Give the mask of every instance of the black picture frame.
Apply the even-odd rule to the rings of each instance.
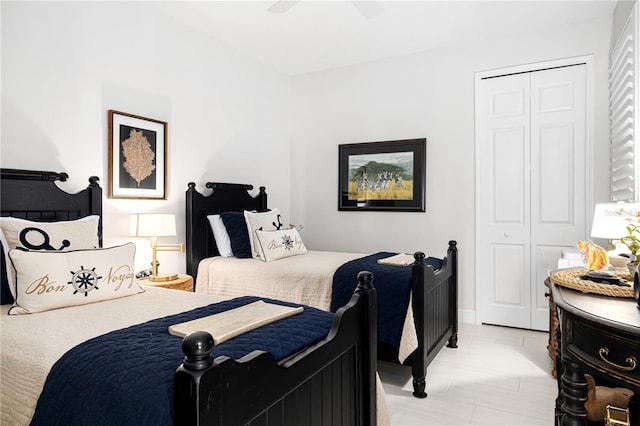
[[[425,212],[426,150],[426,138],[346,144],[339,145],[339,211],[386,211]]]
[[[167,200],[168,126],[166,122],[113,110],[108,110],[108,198],[119,199],[150,199]]]

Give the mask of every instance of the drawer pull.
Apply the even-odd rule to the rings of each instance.
[[[622,366],[612,362],[606,359],[605,356],[609,354],[609,349],[606,347],[600,347],[599,352],[600,358],[609,365],[622,370],[627,371],[632,371],[636,368],[637,364],[637,359],[633,356],[627,357],[625,361],[630,365],[628,366]]]

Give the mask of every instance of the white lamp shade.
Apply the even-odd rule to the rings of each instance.
[[[630,223],[630,220],[637,221],[640,208],[640,204],[636,203],[602,203],[595,206],[592,228],[590,235],[595,238],[615,239],[619,239],[627,234],[626,226]]]
[[[153,214],[147,213],[145,214],[135,214],[131,216],[130,227],[130,236],[149,237],[176,236],[176,223],[174,214]]]

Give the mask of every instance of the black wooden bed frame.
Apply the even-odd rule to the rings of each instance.
[[[444,345],[456,349],[458,334],[457,291],[457,241],[449,241],[448,250],[441,269],[436,271],[425,263],[425,254],[421,252],[414,253],[415,262],[412,267],[412,306],[418,341],[418,348],[403,363],[412,367],[414,397],[426,398],[425,385],[427,367]],[[204,258],[220,255],[209,226],[207,215],[218,214],[225,211],[240,211],[244,210],[267,211],[267,194],[264,186],[259,187],[258,193],[254,196],[249,193],[253,190],[253,185],[215,182],[207,182],[205,187],[214,191],[206,196],[196,190],[196,184],[190,181],[186,194],[186,269],[188,274],[196,279],[199,262]],[[398,363],[397,354],[384,344],[379,344],[378,355],[381,360]]]
[[[376,294],[372,284],[373,279],[370,273],[363,271],[358,275],[358,286],[350,302],[336,312],[332,326],[326,338],[279,365],[265,352],[255,351],[239,360],[233,360],[222,356],[212,359],[213,341],[209,333],[197,332],[184,338],[182,346],[185,357],[174,376],[174,423],[178,425],[230,425],[251,424],[305,425],[318,424],[347,425],[372,425],[376,423]],[[56,180],[64,181],[69,177],[62,173],[7,169],[0,169],[1,215],[18,217],[38,221],[54,221],[75,219],[93,214],[102,215],[102,190],[96,177],[89,178],[90,186],[76,194],[68,194],[55,184]]]

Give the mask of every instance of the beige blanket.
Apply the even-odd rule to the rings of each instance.
[[[26,315],[7,315],[10,305],[1,305],[0,313],[0,425],[28,425],[34,413],[36,404],[48,373],[53,364],[65,353],[78,344],[111,331],[218,302],[227,298],[152,287],[144,287],[147,292],[114,300]],[[377,385],[379,424],[389,424],[389,416],[382,386]]]
[[[250,295],[275,299],[312,306],[326,311],[330,310],[333,276],[338,267],[347,262],[365,256],[365,254],[318,251],[309,251],[308,253],[268,262],[257,259],[248,259],[216,257],[204,259],[199,264],[195,292],[226,297],[236,297]],[[405,318],[400,348],[399,358],[402,363],[418,346],[411,305],[409,303],[409,309]]]
[[[212,337],[215,345],[218,345],[237,336],[271,323],[290,316],[302,313],[304,309],[302,306],[296,307],[283,306],[258,300],[257,301],[232,309],[208,316],[176,324],[169,326],[168,330],[170,334],[180,337],[184,337],[189,334],[196,331],[207,331]]]

